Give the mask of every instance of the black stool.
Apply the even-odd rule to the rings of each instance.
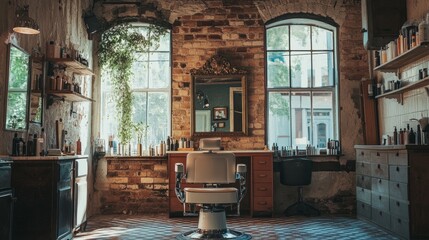
[[[287,159],[281,161],[280,176],[280,181],[283,185],[292,186],[298,186],[298,200],[284,211],[285,216],[301,215],[310,216],[320,216],[320,211],[312,206],[308,204],[303,201],[303,186],[311,184],[312,170],[312,160],[301,158],[297,159]]]

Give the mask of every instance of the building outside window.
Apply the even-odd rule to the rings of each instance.
[[[336,50],[337,46],[336,27],[327,23],[311,19],[299,18],[291,18],[270,23],[266,26],[266,30],[267,108],[268,113],[267,134],[267,143],[270,147],[274,142],[279,146],[290,146],[305,149],[308,144],[320,148],[325,148],[328,139],[338,140],[338,82]]]
[[[169,31],[160,40],[158,48],[151,49],[147,52],[136,52],[136,60],[133,64],[132,69],[131,86],[134,100],[132,109],[133,119],[133,123],[141,123],[148,126],[146,136],[143,136],[142,143],[144,149],[148,149],[148,146],[153,146],[159,144],[161,140],[166,140],[171,132],[171,35]],[[115,111],[115,104],[109,75],[106,71],[102,71],[101,76],[102,81],[101,86],[102,112],[100,121],[101,127],[101,138],[106,139],[114,135],[118,141],[117,134],[119,123]],[[139,31],[145,35],[149,34],[147,25],[134,25],[134,31]],[[130,143],[137,143],[137,135],[133,133],[133,138]]]

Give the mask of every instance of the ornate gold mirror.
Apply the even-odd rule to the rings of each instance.
[[[194,136],[232,136],[247,135],[247,102],[246,71],[231,66],[228,60],[221,56],[217,55],[208,60],[202,68],[191,70],[192,79],[191,90],[192,90],[191,129]]]

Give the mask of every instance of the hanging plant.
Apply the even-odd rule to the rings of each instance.
[[[148,34],[144,35],[130,24],[127,23],[114,26],[103,33],[98,51],[99,63],[102,69],[110,74],[113,91],[114,99],[116,103],[116,112],[119,123],[118,136],[121,143],[125,144],[129,143],[132,137],[133,124],[132,117],[133,95],[132,97],[130,78],[132,74],[131,70],[135,57],[135,52],[146,52],[150,49],[158,49],[160,38],[167,33],[167,29],[163,27],[152,25],[148,25]]]

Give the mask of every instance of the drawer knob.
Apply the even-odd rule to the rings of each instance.
[[[398,183],[396,185],[398,189],[400,186],[400,184]]]
[[[380,169],[381,167],[380,163],[379,165],[378,163],[377,168]]]
[[[399,208],[400,205],[400,202],[397,201],[396,204]]]
[[[364,154],[364,152],[362,150],[361,153],[362,157]]]
[[[399,222],[397,223],[401,223],[401,219],[396,220]]]
[[[383,197],[379,196],[379,200],[381,200],[381,198]]]
[[[266,201],[262,201],[257,204],[261,205],[267,205],[267,202]]]
[[[258,188],[258,190],[263,191],[267,191],[267,188],[265,188],[261,187],[263,188]]]
[[[266,177],[268,175],[264,174],[259,174],[259,177]]]
[[[399,166],[398,168],[397,166],[396,171],[399,172],[400,170]]]
[[[377,156],[380,156],[380,154],[381,153],[377,152]]]
[[[257,163],[261,164],[265,164],[267,162],[263,160],[262,160]]]
[[[383,212],[380,211],[379,214],[381,217],[383,214]]]
[[[361,177],[362,181],[364,181],[364,176]]]
[[[379,184],[383,183],[382,182],[381,178],[380,180],[379,178]]]
[[[396,154],[397,158],[399,156],[399,152],[397,152]]]

